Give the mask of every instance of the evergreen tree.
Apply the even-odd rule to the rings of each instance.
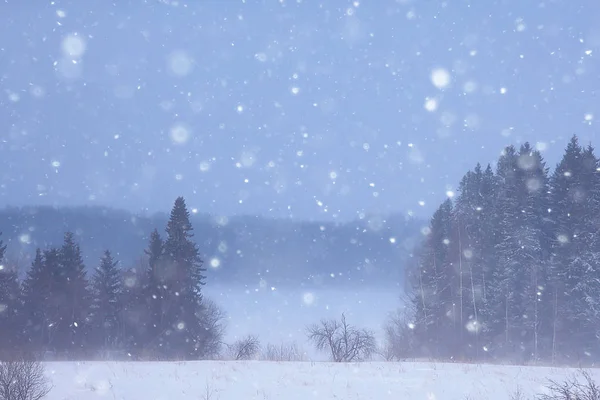
[[[412,282],[414,291],[412,300],[416,315],[414,333],[419,344],[430,356],[441,357],[450,357],[454,355],[458,344],[456,332],[457,318],[457,310],[455,301],[456,293],[456,276],[450,254],[450,246],[452,203],[448,198],[433,215],[430,225],[430,230],[420,251],[418,263],[412,277]]]
[[[146,300],[147,286],[146,280],[147,276],[146,272],[144,268],[131,268],[121,272],[122,292],[120,298],[121,311],[120,316],[120,326],[122,330],[120,336],[123,341],[123,345],[130,355],[136,359],[146,359],[153,355],[149,350],[151,338],[148,332],[148,322],[150,319],[150,314]]]
[[[575,286],[576,296],[584,300],[578,309],[584,311],[579,317],[582,321],[583,333],[586,337],[586,345],[583,349],[585,356],[593,356],[598,361],[597,346],[591,345],[600,338],[600,236],[597,231],[600,226],[600,163],[594,152],[593,146],[589,145],[582,153],[582,183],[584,198],[582,203],[584,218],[581,222],[582,227],[579,234],[581,238],[583,251],[580,255],[581,259],[581,279]]]
[[[553,355],[584,357],[585,351],[584,343],[590,343],[591,333],[586,319],[588,315],[584,295],[587,291],[583,283],[587,279],[593,279],[594,257],[589,248],[591,211],[589,207],[592,192],[591,181],[592,166],[596,163],[588,161],[594,156],[591,151],[585,156],[577,137],[573,136],[566,149],[562,159],[555,170],[551,180],[551,213],[553,228],[553,236],[551,259],[554,309],[553,316]]]
[[[166,332],[170,331],[169,320],[167,316],[168,308],[167,298],[168,292],[168,287],[170,278],[169,274],[174,270],[166,267],[170,264],[165,263],[164,250],[164,243],[156,228],[151,234],[148,248],[145,253],[148,258],[148,268],[146,272],[146,283],[144,299],[149,311],[147,322],[146,320],[148,338],[147,351],[153,351],[157,356],[164,351],[162,340]]]
[[[574,136],[551,178],[541,154],[525,142],[518,151],[512,146],[507,147],[498,161],[496,175],[489,166],[483,172],[479,165],[464,176],[460,183],[459,194],[454,207],[447,201],[433,216],[429,234],[421,246],[412,278],[412,307],[415,311],[415,337],[428,352],[439,357],[453,356],[481,347],[496,357],[516,361],[538,360],[559,355],[577,361],[595,359],[600,332],[600,237],[597,233],[600,222],[600,164],[591,145],[583,150]],[[476,357],[483,354],[476,350],[470,353]]]
[[[481,324],[482,334],[487,342],[490,339],[485,336],[487,321],[490,317],[493,304],[488,301],[488,293],[493,282],[493,271],[495,271],[497,263],[496,244],[498,239],[496,221],[497,221],[496,210],[496,201],[498,193],[499,182],[497,177],[494,173],[492,167],[488,164],[482,175],[480,190],[480,204],[476,209],[478,212],[480,220],[479,260],[482,264],[481,273],[482,274],[481,281],[482,285],[481,292],[482,299],[481,316],[482,319]]]
[[[548,281],[548,269],[546,227],[548,180],[548,171],[540,153],[532,149],[528,142],[520,147],[518,163],[521,187],[519,191],[519,209],[521,214],[516,253],[519,258],[519,263],[524,273],[524,284],[523,293],[518,297],[523,311],[521,334],[521,347],[523,355],[527,358],[532,357],[537,361],[540,357],[540,351],[548,348],[549,318],[551,314],[551,299],[546,289]]]
[[[206,270],[200,257],[197,245],[192,241],[193,231],[189,218],[189,214],[183,197],[178,197],[175,202],[166,230],[167,238],[164,244],[165,270],[163,277],[165,290],[164,294],[166,325],[169,329],[165,333],[163,342],[169,354],[176,358],[187,359],[199,358],[204,351],[200,347],[201,337],[205,334],[202,321],[202,295],[201,288],[205,283],[203,274]]]
[[[31,351],[38,352],[45,350],[55,350],[55,340],[60,317],[59,310],[63,300],[57,286],[60,266],[60,257],[59,250],[51,248],[43,252],[38,248],[35,257],[23,283],[23,302],[24,312],[27,322],[25,329],[25,335]]]
[[[461,329],[463,351],[477,357],[482,347],[480,337],[482,322],[482,311],[485,316],[483,295],[484,291],[486,259],[485,251],[486,235],[485,226],[486,216],[489,211],[482,196],[485,184],[484,173],[478,163],[474,170],[467,173],[460,182],[459,189],[459,195],[456,201],[453,215],[456,231],[453,249],[458,262],[459,284],[458,290],[459,296],[459,306],[461,310],[461,326],[465,329]]]
[[[4,355],[8,356],[16,350],[22,342],[22,325],[20,295],[20,288],[16,271],[12,270],[4,261],[6,247],[0,239],[0,327],[0,350]]]
[[[92,287],[93,301],[91,309],[91,326],[96,345],[104,349],[114,349],[122,345],[120,324],[122,292],[122,285],[120,272],[117,266],[118,262],[114,260],[109,250],[106,250],[101,259],[100,264],[96,269],[95,274],[92,279]]]
[[[89,316],[91,301],[88,282],[80,248],[75,241],[72,232],[67,232],[64,237],[64,243],[60,250],[60,264],[58,274],[57,291],[53,292],[54,297],[60,297],[60,317],[57,329],[57,349],[72,355],[83,354],[86,336],[89,332]]]
[[[515,338],[512,333],[521,322],[522,313],[519,309],[521,302],[514,297],[523,292],[522,288],[524,272],[519,264],[520,260],[517,254],[519,245],[517,232],[519,227],[520,218],[518,194],[519,190],[519,173],[517,163],[518,159],[516,151],[512,145],[505,149],[498,162],[497,170],[498,184],[498,190],[495,210],[494,214],[497,234],[495,248],[497,262],[492,271],[488,294],[490,318],[487,322],[487,327],[493,349],[496,356],[517,352]]]

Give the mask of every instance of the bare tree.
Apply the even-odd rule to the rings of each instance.
[[[230,355],[233,360],[248,360],[252,359],[256,356],[260,349],[260,342],[257,336],[249,335],[244,338],[238,340],[232,344],[228,346],[228,350]]]
[[[46,377],[43,365],[39,361],[21,360],[16,361],[6,361],[0,362],[0,400],[40,400],[45,397],[50,391],[52,387],[49,383]]]
[[[201,317],[204,325],[204,334],[200,339],[200,345],[203,350],[202,358],[215,358],[220,354],[223,346],[223,339],[226,328],[226,313],[213,301],[205,297],[202,303]]]
[[[410,310],[404,307],[389,316],[384,326],[385,340],[383,354],[386,360],[390,361],[394,360],[399,361],[414,356],[416,349],[416,338],[414,332],[414,327]]]
[[[296,343],[283,343],[278,346],[272,344],[268,344],[263,351],[262,356],[263,359],[269,361],[304,361],[304,356],[303,352],[299,349]]]
[[[547,387],[548,393],[542,394],[537,396],[539,400],[600,400],[600,387],[595,382],[589,373],[585,371],[579,371],[582,379],[578,379],[574,377],[562,383],[558,383],[555,381],[550,381]]]
[[[373,333],[365,329],[356,328],[347,323],[346,318],[343,312],[340,320],[323,320],[318,324],[314,324],[307,327],[307,334],[309,341],[313,342],[317,350],[329,352],[331,359],[335,362],[344,362],[363,361],[369,359],[377,350],[376,342]]]

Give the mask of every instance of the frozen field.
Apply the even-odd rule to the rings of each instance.
[[[86,399],[167,400],[187,399],[234,400],[267,399],[278,400],[333,399],[339,400],[368,399],[420,400],[508,400],[518,385],[527,396],[543,391],[548,378],[562,380],[575,373],[575,369],[486,365],[427,363],[377,363],[343,364],[304,362],[246,362],[209,361],[180,363],[68,362],[47,363],[47,373],[51,376],[54,386],[48,400]],[[591,372],[595,378],[600,378],[600,373]]]

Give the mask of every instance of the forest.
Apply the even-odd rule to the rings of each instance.
[[[206,269],[193,238],[193,232],[185,200],[180,196],[175,202],[163,238],[156,229],[152,232],[146,251],[147,263],[141,268],[120,269],[109,249],[105,251],[100,264],[89,277],[80,250],[72,232],[65,233],[63,246],[36,250],[35,257],[23,281],[19,280],[17,271],[6,266],[1,268],[0,281],[0,302],[2,309],[0,316],[0,354],[5,358],[30,356],[35,358],[48,357],[67,359],[91,359],[99,356],[137,360],[192,359],[210,358],[219,352],[222,338],[222,311],[213,303],[202,297]],[[0,241],[0,260],[7,248]]]
[[[598,233],[600,210],[600,163],[591,145],[582,146],[574,135],[555,169],[551,173],[540,152],[527,143],[506,147],[494,167],[477,165],[463,176],[455,196],[452,192],[434,213],[405,270],[406,290],[397,289],[404,300],[397,313],[382,323],[386,341],[376,350],[372,332],[358,329],[369,342],[369,356],[379,355],[387,359],[428,358],[439,360],[476,360],[524,363],[543,361],[574,364],[598,361],[598,341],[600,333],[600,237]],[[88,358],[102,354],[131,359],[197,359],[218,357],[223,349],[224,314],[218,305],[202,296],[208,268],[194,232],[185,199],[177,198],[162,234],[155,228],[148,237],[142,261],[129,267],[121,266],[108,248],[96,268],[86,268],[77,236],[68,230],[60,247],[38,248],[24,276],[4,257],[7,247],[0,242],[0,260],[5,260],[0,269],[0,340],[2,353],[52,354],[71,359]],[[320,327],[346,326],[344,315],[341,323],[324,321]],[[370,258],[369,249],[363,247],[362,259]]]
[[[574,364],[599,360],[600,310],[600,238],[598,234],[600,211],[600,184],[599,161],[591,145],[582,146],[575,135],[568,144],[562,158],[552,173],[540,153],[527,142],[517,149],[513,146],[505,147],[495,167],[477,165],[462,178],[456,195],[445,200],[432,216],[426,237],[418,248],[414,262],[408,270],[410,286],[400,320],[405,321],[410,328],[396,332],[396,343],[402,339],[404,353],[441,359],[509,360],[516,363],[535,362],[541,360]]]

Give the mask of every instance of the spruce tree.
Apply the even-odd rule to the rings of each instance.
[[[64,237],[64,243],[60,250],[60,263],[57,286],[58,292],[54,292],[53,296],[60,296],[61,301],[60,308],[60,319],[56,342],[59,350],[73,356],[83,354],[86,343],[85,339],[89,331],[89,316],[91,301],[88,282],[80,248],[75,241],[72,232],[67,232]]]
[[[582,183],[584,194],[583,206],[585,215],[580,233],[583,251],[580,255],[584,260],[584,264],[581,279],[575,287],[578,294],[584,301],[583,313],[580,317],[583,321],[582,326],[588,343],[583,350],[585,355],[596,360],[600,359],[593,344],[600,336],[600,236],[597,231],[600,226],[600,163],[594,152],[594,148],[589,144],[582,154],[583,169],[582,174]]]
[[[147,286],[146,281],[147,275],[144,268],[131,268],[121,272],[120,276],[122,287],[122,292],[120,298],[121,311],[120,315],[121,337],[123,341],[123,346],[133,359],[146,359],[155,354],[149,350],[152,339],[148,333],[148,321],[150,320],[148,306],[146,300]]]
[[[482,302],[481,311],[481,334],[484,340],[489,343],[489,336],[487,335],[490,331],[487,326],[491,315],[491,310],[494,305],[490,300],[488,296],[490,288],[493,284],[493,273],[496,269],[497,262],[496,245],[498,239],[496,221],[497,221],[496,208],[496,203],[498,192],[498,179],[489,163],[482,175],[480,189],[480,203],[476,209],[479,215],[480,223],[479,257],[482,264],[481,291]]]
[[[481,196],[484,182],[484,174],[479,163],[474,170],[467,173],[460,182],[459,189],[459,194],[454,207],[453,217],[456,231],[453,249],[458,262],[459,284],[458,290],[461,313],[461,324],[464,328],[461,332],[462,339],[461,341],[464,352],[470,352],[472,356],[478,357],[482,347],[480,336],[481,332],[484,301],[483,295],[485,264],[484,242],[486,233],[483,229],[486,214],[489,210],[484,210],[484,200]]]
[[[120,335],[121,331],[120,326],[122,286],[120,271],[118,267],[118,262],[114,260],[109,250],[106,250],[103,255],[92,279],[92,288],[93,300],[91,308],[91,327],[94,338],[95,345],[103,349],[115,349],[123,344]]]
[[[452,357],[456,352],[458,342],[456,332],[458,318],[456,303],[456,286],[457,278],[451,258],[450,251],[450,244],[452,209],[452,203],[448,198],[438,209],[434,214],[431,220],[429,232],[421,249],[418,262],[412,276],[413,292],[412,302],[416,313],[414,333],[419,344],[430,356],[439,357]]]
[[[206,270],[200,257],[197,245],[192,241],[193,231],[189,218],[189,214],[183,197],[178,197],[176,201],[170,215],[166,230],[167,236],[164,246],[165,268],[167,272],[164,274],[165,286],[165,306],[168,330],[165,334],[166,340],[165,345],[169,354],[177,358],[188,359],[194,359],[202,356],[203,350],[200,346],[202,342],[201,337],[205,334],[202,321],[202,295],[201,288],[205,283],[203,274]]]
[[[156,228],[151,234],[148,248],[144,251],[148,259],[148,265],[146,273],[146,285],[144,289],[144,301],[148,309],[148,317],[146,322],[148,339],[146,349],[158,355],[164,352],[163,340],[166,332],[170,331],[169,320],[167,316],[168,309],[167,304],[168,287],[170,278],[168,274],[174,270],[166,267],[171,264],[165,263],[164,250],[164,243]]]
[[[520,304],[519,310],[523,310],[520,347],[525,358],[533,358],[536,362],[540,357],[540,352],[548,347],[549,320],[551,299],[547,290],[548,277],[547,242],[545,234],[546,225],[545,220],[547,214],[548,172],[541,154],[533,148],[526,142],[519,150],[518,160],[520,189],[518,194],[520,215],[520,224],[518,224],[518,247],[516,252],[521,269],[524,274],[523,291],[518,297]]]
[[[492,347],[496,356],[504,355],[510,353],[515,354],[519,351],[517,347],[518,336],[514,335],[515,331],[521,323],[522,310],[520,310],[521,303],[517,297],[523,292],[523,278],[525,274],[519,261],[518,251],[519,245],[519,237],[517,233],[519,231],[520,215],[518,195],[519,195],[519,178],[518,157],[514,147],[510,146],[505,149],[498,162],[497,173],[499,181],[495,212],[497,235],[495,247],[497,262],[491,276],[492,281],[489,288],[490,319],[487,321]]]
[[[51,248],[42,252],[38,247],[35,257],[23,283],[23,306],[27,321],[25,329],[25,337],[29,344],[29,350],[36,352],[44,350],[56,351],[55,339],[61,316],[60,311],[63,300],[59,287],[60,254],[58,249]]]
[[[0,352],[8,356],[16,350],[22,343],[23,326],[22,325],[23,320],[20,299],[20,287],[16,271],[12,269],[4,261],[6,247],[0,239],[0,327]]]
[[[576,136],[573,136],[569,143],[561,160],[552,175],[550,188],[553,237],[551,257],[551,279],[553,295],[553,314],[552,353],[554,357],[562,356],[568,357],[574,353],[578,358],[583,356],[583,345],[587,340],[587,331],[584,325],[585,304],[577,287],[585,277],[585,271],[589,266],[590,261],[587,253],[584,227],[587,216],[585,206],[587,197],[583,156],[583,151]]]

